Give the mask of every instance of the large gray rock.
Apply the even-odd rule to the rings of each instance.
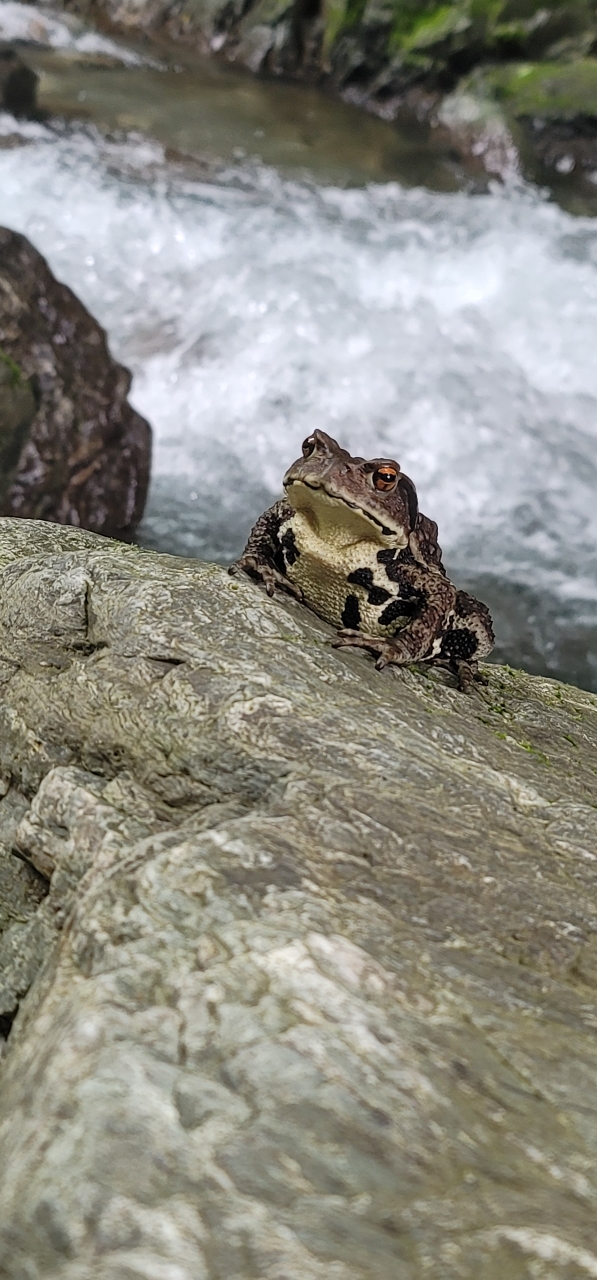
[[[103,330],[69,288],[56,280],[44,259],[23,235],[0,227],[0,510],[3,514],[52,520],[127,539],[131,537],[142,515],[148,488],[151,454],[150,425],[133,409],[127,398],[131,380],[130,372],[111,358]]]
[[[52,883],[40,905],[21,891],[21,920],[8,921],[4,1020],[21,1001],[6,1048],[0,1091],[0,1275],[11,1280],[401,1280],[572,1280],[596,1276],[597,1130],[597,698],[588,693],[503,668],[487,668],[489,687],[463,696],[438,673],[376,672],[366,654],[332,651],[329,630],[306,610],[210,565],[167,558],[55,526],[0,521],[1,839]],[[42,953],[46,958],[26,998],[23,992]]]

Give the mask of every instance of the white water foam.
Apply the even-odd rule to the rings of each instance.
[[[240,170],[214,186],[170,172],[157,147],[138,138],[110,145],[91,132],[47,133],[19,148],[0,152],[0,220],[26,233],[108,329],[112,351],[134,369],[133,399],[155,430],[154,487],[144,528],[147,540],[180,552],[228,558],[238,550],[251,519],[280,491],[280,475],[315,425],[327,430],[355,453],[395,457],[417,483],[422,509],[437,520],[449,567],[470,583],[483,575],[536,592],[548,592],[576,627],[597,627],[597,223],[572,217],[528,190],[502,190],[483,196],[407,191],[395,184],[346,191],[287,181],[265,169]],[[545,633],[540,643],[546,655],[554,641]]]
[[[106,37],[86,28],[78,18],[67,13],[57,16],[55,12],[42,6],[22,4],[14,0],[1,0],[0,5],[0,40],[16,42],[90,55],[103,55],[130,66],[143,65],[144,59],[131,50]]]

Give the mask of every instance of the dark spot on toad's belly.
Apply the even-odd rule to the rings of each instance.
[[[398,618],[412,618],[418,615],[426,602],[425,593],[408,585],[404,597],[399,597],[389,603],[379,616],[378,623],[383,626],[388,626]]]
[[[400,599],[395,599],[387,606],[379,616],[378,622],[382,626],[388,626],[399,618],[406,616],[407,610],[407,602]]]
[[[350,584],[360,586],[367,590],[371,588],[373,584],[373,571],[369,568],[363,567],[353,571],[348,575],[347,580]]]
[[[284,532],[280,540],[283,551],[284,559],[287,566],[292,566],[299,557],[300,553],[297,547],[294,533],[291,527]]]
[[[392,594],[384,588],[374,585],[373,580],[373,574],[371,569],[363,567],[353,571],[348,576],[347,581],[352,584],[363,587],[368,592],[367,601],[371,606],[380,606],[388,601]]]
[[[380,606],[386,603],[391,597],[390,592],[384,588],[376,586],[373,586],[368,593],[368,603],[373,606]]]
[[[361,620],[359,602],[356,595],[352,594],[347,596],[341,618],[343,627],[355,630],[359,628]]]
[[[395,550],[392,548],[385,548],[378,551],[377,558],[378,563],[385,565],[391,564],[395,558]]]

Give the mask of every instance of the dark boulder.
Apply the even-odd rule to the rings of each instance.
[[[130,540],[143,512],[149,480],[151,445],[151,428],[126,400],[132,377],[109,353],[105,333],[71,291],[55,279],[44,259],[22,235],[0,227],[0,513],[41,519],[79,526],[103,534]]]
[[[21,58],[14,48],[9,44],[0,42],[0,101],[2,108],[16,116],[27,116],[36,114],[36,97],[38,76]]]

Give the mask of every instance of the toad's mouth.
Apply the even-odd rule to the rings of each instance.
[[[364,507],[329,489],[323,483],[312,483],[302,479],[289,479],[285,484],[285,488],[292,506],[291,489],[298,491],[297,497],[303,487],[322,496],[331,503],[339,504],[354,512],[376,528],[385,537],[395,537],[403,532],[399,529],[393,529],[383,524],[380,520]],[[297,508],[303,510],[308,510],[310,506],[309,502],[299,501]]]

